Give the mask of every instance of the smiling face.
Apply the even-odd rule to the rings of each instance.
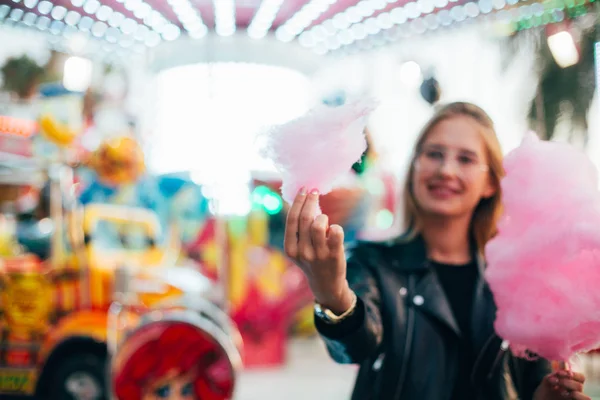
[[[496,190],[491,181],[489,173],[486,145],[481,132],[482,127],[472,118],[468,116],[457,115],[440,121],[430,130],[422,144],[416,157],[412,174],[412,190],[417,204],[424,217],[456,218],[460,217],[471,216],[475,208],[482,198],[487,198],[493,195]]]

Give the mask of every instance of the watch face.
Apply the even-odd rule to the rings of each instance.
[[[328,321],[330,320],[327,315],[319,304],[315,304],[314,308],[315,314],[318,318]]]
[[[326,323],[335,323],[341,319],[334,314],[334,313],[327,309],[320,306],[321,305],[316,305],[315,308],[315,314]]]

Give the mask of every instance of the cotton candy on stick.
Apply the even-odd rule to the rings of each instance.
[[[318,106],[305,115],[290,122],[273,128],[266,132],[263,138],[265,142],[261,152],[265,157],[271,160],[282,176],[282,197],[286,202],[291,203],[301,188],[308,190],[317,189],[320,194],[327,194],[335,187],[336,181],[342,178],[361,157],[366,148],[366,142],[364,131],[369,113],[375,109],[375,102],[370,100],[353,102],[339,107]]]
[[[526,356],[527,351],[551,360],[568,361],[573,355],[600,347],[600,196],[597,171],[592,163],[584,154],[568,144],[540,141],[535,134],[529,134],[518,148],[507,155],[504,164],[506,175],[501,184],[503,193],[504,213],[498,225],[499,234],[487,244],[485,251],[488,265],[485,275],[497,305],[495,328],[501,338],[509,341],[513,352],[520,356]]]

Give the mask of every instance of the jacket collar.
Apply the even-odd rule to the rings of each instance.
[[[418,307],[442,322],[456,334],[462,336],[459,328],[443,289],[435,272],[428,262],[426,245],[423,237],[419,235],[413,238],[402,237],[390,243],[393,258],[399,261],[397,265],[404,273],[417,273],[421,276],[412,295],[414,300],[416,296],[421,296],[423,302]],[[473,245],[473,259],[476,260],[479,272],[473,295],[474,297],[472,315],[471,334],[475,347],[479,347],[484,344],[479,341],[485,341],[490,331],[493,332],[493,321],[495,317],[495,306],[490,292],[484,279],[485,263],[483,255],[476,250],[477,246]]]
[[[427,262],[428,259],[425,241],[421,235],[418,235],[412,238],[404,236],[389,242],[388,245],[394,247],[396,251],[395,256],[401,260],[400,264],[403,270],[417,271],[430,269],[430,266]],[[471,244],[472,259],[476,261],[480,275],[483,276],[485,268],[485,260],[483,254],[477,250],[474,240]]]
[[[404,238],[386,243],[388,254],[392,261],[393,267],[403,274],[414,274],[418,276],[416,287],[409,294],[407,301],[420,312],[427,314],[438,321],[459,337],[464,338],[464,333],[460,331],[443,289],[434,270],[427,262],[427,254],[425,242],[421,236],[410,239]],[[474,250],[473,257],[477,262],[479,273],[473,292],[474,298],[471,319],[470,335],[467,336],[472,353],[476,361],[471,372],[475,382],[482,382],[484,377],[488,375],[498,359],[502,340],[495,334],[494,325],[496,313],[496,306],[491,292],[484,278],[485,260],[482,254]]]

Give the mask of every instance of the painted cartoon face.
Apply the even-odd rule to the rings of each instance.
[[[232,398],[234,385],[234,375],[230,359],[206,331],[186,322],[176,321],[159,321],[146,324],[129,336],[119,348],[112,363],[113,379],[113,386],[116,398],[122,400],[183,400],[228,399]]]
[[[193,374],[189,373],[184,375],[178,374],[176,370],[165,377],[151,385],[145,392],[142,400],[200,400],[195,398],[193,383]]]

